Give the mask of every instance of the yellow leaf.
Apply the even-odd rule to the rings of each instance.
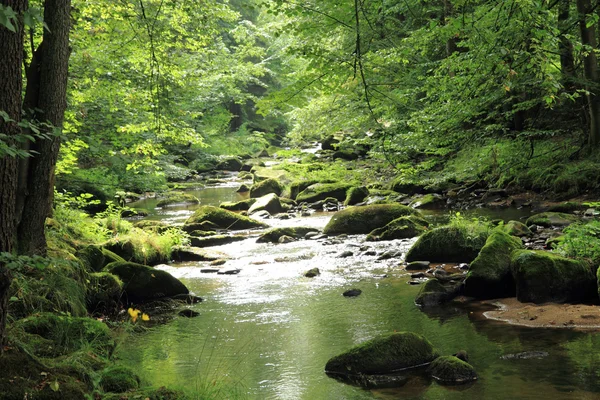
[[[153,274],[150,275],[154,278],[155,278],[155,275]]]
[[[504,85],[504,88],[506,92],[509,92],[511,90],[509,86],[508,85]]]
[[[50,384],[50,388],[55,392],[58,392],[60,387],[60,386],[57,380],[56,380]]]
[[[147,314],[143,313],[142,316],[142,320],[145,321],[149,321],[150,319],[150,318]]]

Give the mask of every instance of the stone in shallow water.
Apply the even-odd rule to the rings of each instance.
[[[190,318],[196,317],[200,315],[200,313],[196,311],[189,309],[186,309],[179,311],[178,315],[183,317]]]
[[[354,297],[358,296],[363,292],[359,289],[352,289],[345,291],[343,294],[343,296],[348,297]]]
[[[406,269],[407,270],[424,270],[428,269],[430,265],[430,261],[414,261],[412,262],[407,264]]]
[[[311,269],[304,274],[304,276],[310,278],[315,277],[319,275],[320,275],[320,271],[318,268],[315,268]]]
[[[473,367],[466,362],[454,356],[443,356],[434,360],[428,368],[428,372],[434,380],[441,384],[450,385],[464,384],[477,380],[477,375]]]
[[[228,269],[224,270],[220,270],[216,273],[219,275],[232,275],[239,274],[241,271],[241,269]]]

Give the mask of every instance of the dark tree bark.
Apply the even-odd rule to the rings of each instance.
[[[0,26],[0,110],[6,112],[13,121],[6,122],[0,116],[0,132],[10,137],[21,133],[18,124],[21,118],[21,106],[22,78],[21,71],[23,52],[23,23],[15,24],[17,33]],[[0,252],[12,252],[13,248],[15,227],[16,223],[15,216],[15,204],[17,181],[17,170],[18,160],[14,157],[8,155],[0,156]],[[0,264],[0,354],[2,353],[6,338],[5,334],[9,288],[12,280],[10,272],[4,265]],[[0,4],[11,7],[18,15],[22,15],[23,11],[27,8],[27,0],[1,0]],[[13,141],[7,145],[16,145]]]
[[[36,118],[40,123],[49,122],[54,128],[56,133],[62,129],[66,102],[68,63],[70,52],[69,46],[70,16],[71,0],[46,0],[44,4],[44,20],[49,28],[44,30],[43,43],[39,49],[39,91],[33,90],[32,99],[27,100],[42,112],[36,113]],[[46,255],[46,241],[44,233],[45,218],[50,215],[53,197],[55,169],[60,143],[60,137],[53,133],[50,139],[36,141],[32,146],[32,150],[37,152],[35,157],[30,158],[27,173],[27,187],[22,205],[23,209],[17,232],[19,253]],[[47,129],[47,133],[52,133],[51,129]],[[37,91],[37,99],[34,98]]]
[[[574,65],[573,46],[570,40],[566,37],[566,33],[569,27],[570,8],[571,0],[560,0],[558,6],[558,28],[561,33],[560,37],[559,46],[561,69],[563,80],[565,86],[570,86],[573,84],[572,80],[574,76],[575,67]]]
[[[594,51],[589,51],[584,58],[584,69],[587,82],[586,86],[588,90],[589,119],[590,123],[588,141],[589,145],[596,148],[600,143],[600,97],[597,92],[598,91],[599,77],[597,57]],[[596,49],[597,46],[595,28],[593,24],[588,27],[586,23],[586,16],[594,12],[594,8],[589,0],[577,0],[577,6],[582,43],[592,49]]]

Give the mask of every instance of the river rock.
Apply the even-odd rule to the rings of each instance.
[[[526,222],[526,226],[534,225],[538,225],[544,227],[565,227],[571,224],[580,220],[576,215],[570,214],[554,212],[546,212],[544,213],[536,214],[528,218]]]
[[[259,182],[255,183],[250,190],[250,198],[259,198],[268,194],[273,193],[279,196],[283,190],[283,186],[276,180],[271,178],[269,178]]]
[[[465,281],[465,295],[481,299],[488,299],[502,297],[510,297],[514,296],[516,292],[516,288],[511,269],[511,256],[514,251],[524,248],[521,240],[502,231],[496,231],[491,234],[486,243],[475,260],[471,263],[470,268]]]
[[[304,274],[305,277],[312,278],[317,276],[320,275],[320,270],[317,268],[312,268]]]
[[[319,229],[307,227],[287,227],[285,228],[274,228],[269,230],[264,233],[257,239],[257,243],[278,243],[280,238],[283,236],[291,237],[295,239],[299,239],[305,237],[306,239],[308,235],[319,235],[318,230]]]
[[[250,190],[250,188],[245,184],[241,184],[237,190],[236,191],[236,192],[241,193],[249,192]]]
[[[329,222],[324,229],[324,234],[367,234],[375,229],[385,226],[393,220],[403,216],[414,215],[419,215],[418,211],[408,207],[398,204],[373,204],[373,205],[349,207],[334,214]]]
[[[358,296],[363,292],[359,289],[353,288],[355,289],[350,289],[344,292],[343,291],[343,296],[346,297],[356,297]]]
[[[487,239],[487,234],[483,233],[473,236],[468,233],[464,230],[456,227],[449,226],[434,229],[426,232],[417,240],[408,252],[406,256],[406,261],[409,262],[420,260],[428,260],[432,262],[470,262],[474,260],[485,243]]]
[[[434,360],[428,368],[428,372],[432,378],[442,385],[453,385],[469,383],[477,380],[477,375],[473,367],[465,361],[453,356],[443,356]]]
[[[219,275],[236,275],[240,273],[241,271],[241,269],[235,268],[231,268],[233,269],[228,269],[220,270],[216,273]]]
[[[362,186],[360,187],[352,187],[347,191],[347,195],[344,201],[345,206],[355,205],[364,201],[369,194],[369,190],[366,187]]]
[[[347,196],[347,191],[353,186],[346,183],[337,183],[316,183],[308,187],[299,193],[295,199],[298,202],[312,203],[330,198],[335,199],[335,203],[344,201]]]
[[[371,241],[380,241],[412,238],[418,236],[424,232],[429,224],[428,222],[417,216],[411,215],[409,216],[404,216],[396,219],[387,224],[385,227],[376,229],[370,232],[367,236],[366,240]]]
[[[197,317],[201,314],[199,312],[189,309],[183,309],[185,310],[180,310],[178,313],[178,315],[186,318],[192,318]]]
[[[336,256],[338,257],[336,258],[345,258],[353,256],[355,254],[351,251],[344,251]]]
[[[278,239],[278,243],[282,244],[289,243],[296,241],[296,240],[298,240],[293,237],[285,235],[283,235]]]
[[[244,240],[248,237],[245,236],[225,235],[212,235],[214,236],[198,237],[190,236],[190,244],[195,247],[204,248],[214,246],[218,246],[236,242]]]
[[[225,171],[239,171],[242,167],[243,163],[242,162],[239,158],[235,157],[230,157],[224,159],[217,163],[215,167],[216,170]]]
[[[196,247],[185,247],[176,246],[172,250],[171,258],[175,261],[179,262],[196,261],[214,261],[227,256],[223,253],[207,249],[203,249]]]
[[[415,300],[415,304],[425,307],[436,306],[450,301],[460,294],[461,285],[453,283],[442,284],[438,279],[434,278],[427,281],[420,291]]]
[[[183,227],[184,231],[189,232],[193,231],[196,225],[207,221],[221,229],[239,230],[263,227],[267,226],[266,224],[235,213],[227,210],[212,206],[202,206],[196,210],[192,216],[186,221]]]
[[[408,263],[405,268],[407,271],[416,270],[427,270],[429,267],[431,263],[428,261],[414,261],[409,263]]]
[[[387,335],[380,336],[356,346],[346,352],[332,358],[326,363],[325,370],[327,374],[341,377],[345,376],[350,377],[365,374],[384,374],[403,369],[411,368],[432,362],[438,356],[431,343],[422,336],[411,332],[398,332]]]
[[[418,209],[436,209],[443,208],[446,204],[444,199],[441,195],[430,193],[432,194],[427,194],[417,198],[409,203],[409,206]]]
[[[542,303],[546,302],[569,303],[581,302],[597,297],[596,291],[597,283],[590,267],[586,262],[570,259],[546,251],[520,250],[513,253],[511,263],[516,285],[516,293],[518,301],[525,302]]]
[[[249,208],[248,213],[251,214],[255,213],[259,211],[266,211],[273,215],[286,211],[286,208],[282,206],[279,197],[274,193],[270,193],[257,199],[256,200],[253,205]]]
[[[503,231],[510,235],[520,237],[532,237],[533,233],[527,226],[527,225],[522,223],[518,221],[511,220],[502,227]]]
[[[248,199],[235,202],[227,202],[221,203],[219,207],[230,211],[248,211],[251,207],[257,200],[252,198]]]
[[[107,271],[119,277],[123,283],[123,295],[127,303],[135,303],[142,302],[180,295],[188,295],[189,291],[186,286],[167,272],[139,264],[128,262],[115,262],[110,264],[106,267]]]

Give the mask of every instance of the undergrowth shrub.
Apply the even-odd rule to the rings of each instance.
[[[588,260],[596,266],[600,265],[600,221],[593,220],[587,223],[572,224],[564,229],[562,240],[557,243],[556,251],[565,256],[575,258]]]

